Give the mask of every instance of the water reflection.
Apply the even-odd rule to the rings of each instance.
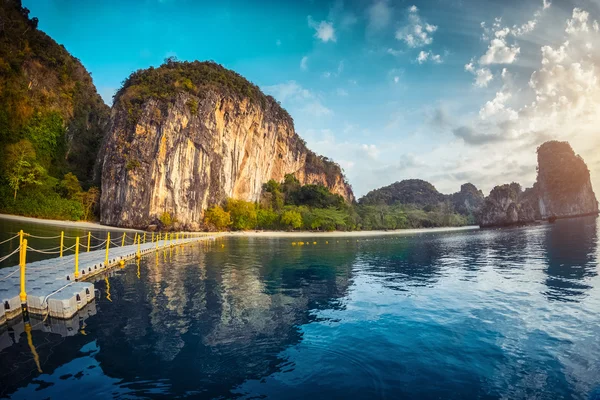
[[[548,289],[545,294],[552,300],[565,301],[579,301],[592,287],[589,278],[597,276],[598,263],[597,254],[598,239],[597,234],[597,219],[592,216],[567,220],[558,220],[553,228],[546,230],[544,249],[545,249],[548,278],[546,282]]]
[[[160,251],[96,281],[97,314],[75,324],[70,336],[51,329],[32,329],[31,336],[43,373],[39,372],[25,330],[13,327],[0,356],[0,394],[18,398],[60,398],[75,388],[85,388],[88,397],[113,397],[284,398],[329,397],[380,398],[389,397],[430,398],[586,398],[600,385],[600,343],[595,339],[600,333],[600,281],[597,273],[598,241],[596,219],[582,218],[553,224],[508,229],[334,241],[307,246],[292,246],[289,239],[236,238],[206,245]]]

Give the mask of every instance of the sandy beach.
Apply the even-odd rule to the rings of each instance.
[[[126,228],[122,228],[104,225],[98,223],[82,221],[66,221],[36,218],[5,214],[0,214],[0,220],[5,219],[3,220],[20,221],[30,223],[36,223],[53,225],[57,226],[79,228],[85,229],[108,230],[129,231],[134,232],[140,230]],[[0,224],[1,227],[1,221]]]
[[[463,227],[427,228],[415,229],[406,229],[382,231],[340,231],[326,232],[304,231],[246,231],[224,232],[218,232],[220,235],[231,236],[277,238],[294,237],[304,238],[311,237],[363,237],[393,235],[405,235],[430,233],[459,231],[479,229],[479,226],[467,226]],[[46,224],[58,226],[71,227],[89,229],[131,231],[140,231],[134,229],[114,227],[92,222],[74,221],[64,221],[35,218],[4,214],[0,214],[0,219]]]
[[[478,226],[466,226],[464,227],[430,228],[412,229],[405,229],[382,231],[341,231],[325,232],[303,231],[295,231],[291,232],[281,231],[250,231],[228,232],[223,233],[227,236],[263,237],[267,238],[272,237],[301,237],[305,238],[310,237],[365,237],[380,236],[403,235],[422,234],[442,232],[448,232],[480,229]]]

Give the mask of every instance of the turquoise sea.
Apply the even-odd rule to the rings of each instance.
[[[308,239],[236,237],[219,240],[213,245],[200,245],[155,253],[95,281],[97,299],[85,316],[71,323],[33,320],[30,344],[20,322],[0,328],[0,397],[15,399],[116,398],[121,399],[230,398],[307,399],[600,399],[600,295],[598,222],[595,216],[517,228],[354,238],[311,237],[309,246],[291,246],[292,241]],[[15,223],[3,221],[3,236],[18,230]],[[45,234],[61,229],[44,225]]]

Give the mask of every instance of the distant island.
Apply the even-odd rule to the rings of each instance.
[[[440,194],[432,184],[418,179],[405,180],[372,191],[357,200],[338,163],[313,153],[295,131],[292,117],[280,104],[242,76],[213,62],[181,62],[169,57],[161,67],[135,71],[115,94],[112,109],[104,104],[83,64],[36,27],[38,22],[18,0],[0,2],[0,17],[6,22],[0,41],[0,85],[0,143],[2,150],[0,186],[0,212],[28,216],[63,220],[99,219],[101,223],[121,227],[168,230],[388,230],[410,228],[463,226],[467,225],[502,226],[599,213],[586,164],[566,142],[549,141],[538,148],[538,177],[534,186],[523,191],[517,182],[495,187],[487,197],[471,183],[464,183],[456,194]]]

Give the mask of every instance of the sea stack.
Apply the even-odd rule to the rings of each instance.
[[[500,226],[529,223],[541,219],[553,220],[561,218],[598,214],[598,204],[590,180],[590,173],[583,159],[575,153],[568,142],[550,141],[543,144],[537,149],[538,159],[538,173],[536,182],[533,187],[522,192],[520,185],[515,183],[495,187],[487,198],[479,215],[479,223],[481,227]]]
[[[540,216],[544,219],[572,217],[598,213],[598,203],[590,181],[590,172],[583,159],[575,153],[568,142],[550,141],[541,145],[537,150],[538,160],[538,174],[535,188],[538,193],[538,204]]]
[[[110,225],[142,228],[156,222],[163,213],[168,213],[184,229],[198,229],[205,210],[229,197],[249,201],[259,200],[263,184],[271,179],[282,181],[286,174],[294,174],[302,184],[322,184],[349,202],[354,201],[353,193],[339,166],[326,158],[318,156],[307,148],[304,141],[296,134],[292,118],[273,97],[264,95],[259,88],[236,73],[212,62],[178,62],[168,59],[162,66],[134,72],[115,95],[110,124],[99,158],[102,173],[101,222]]]

